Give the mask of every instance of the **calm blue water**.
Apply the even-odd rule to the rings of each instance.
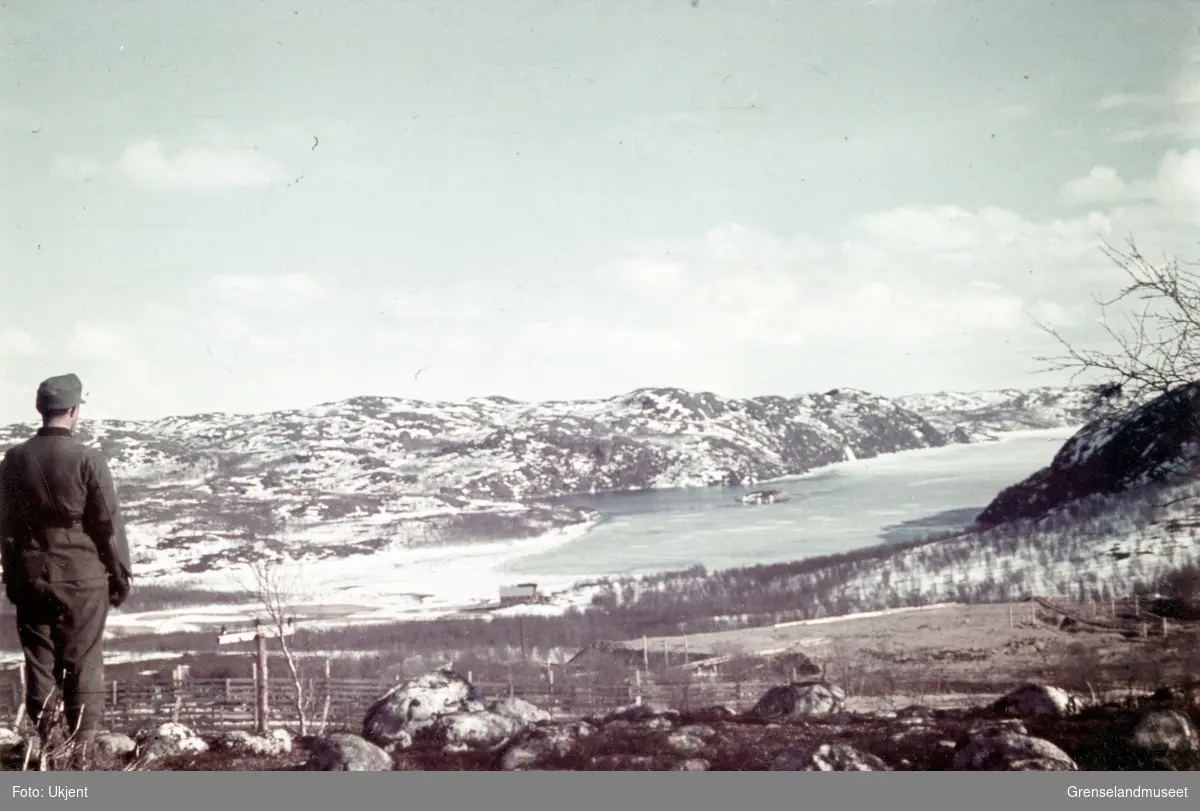
[[[1012,434],[1001,441],[903,453],[835,465],[801,477],[743,488],[718,488],[572,497],[570,502],[598,509],[606,519],[586,536],[553,550],[520,559],[505,567],[510,574],[531,577],[629,575],[677,569],[700,564],[712,569],[795,560],[962,528],[1001,490],[1047,465],[1075,428]],[[745,506],[735,500],[746,491],[765,487],[787,491],[792,500],[781,504]]]

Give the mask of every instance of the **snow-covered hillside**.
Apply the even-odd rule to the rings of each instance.
[[[603,400],[531,403],[496,397],[453,403],[367,396],[300,410],[251,415],[203,414],[147,422],[97,421],[82,423],[78,435],[106,452],[121,490],[140,574],[144,579],[202,572],[234,562],[247,562],[282,544],[317,560],[420,546],[526,538],[594,519],[590,512],[548,500],[568,493],[737,484],[804,472],[832,462],[965,441],[964,434],[934,429],[924,418],[884,398],[849,389],[812,395],[733,399],[675,389],[645,389]],[[0,427],[0,451],[32,433],[31,425]]]
[[[1095,420],[1082,428],[1066,442],[1048,466],[1000,493],[978,518],[982,526],[994,526],[1019,519],[1038,518],[1061,506],[1090,496],[1132,493],[1150,483],[1193,478],[1200,467],[1200,429],[1196,415],[1200,413],[1200,384],[1194,384],[1167,395],[1159,396],[1126,411]]]
[[[1093,407],[1095,395],[1091,387],[1042,387],[1027,389],[1005,389],[976,392],[942,392],[898,397],[895,401],[903,407],[921,415],[939,430],[945,432],[958,430],[965,433],[971,441],[986,441],[1004,432],[1078,426],[1089,422],[1097,415]]]

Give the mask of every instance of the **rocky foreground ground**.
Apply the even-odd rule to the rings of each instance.
[[[299,737],[279,728],[261,736],[239,731],[202,737],[179,723],[166,723],[128,735],[112,732],[100,736],[96,759],[85,768],[139,770],[409,771],[428,770],[890,771],[971,770],[979,771],[1200,770],[1200,709],[1195,692],[1162,687],[1154,694],[1116,704],[1089,705],[1054,685],[1028,684],[984,708],[942,710],[919,707],[866,714],[846,712],[844,690],[819,680],[773,687],[744,715],[720,706],[688,713],[646,705],[625,706],[597,719],[561,720],[519,698],[487,699],[457,673],[440,670],[396,686],[365,710],[362,727]],[[0,730],[0,752],[7,768],[38,768],[36,753],[26,760],[26,742],[12,730]]]

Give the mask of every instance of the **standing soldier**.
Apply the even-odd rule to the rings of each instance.
[[[46,379],[38,388],[35,403],[44,423],[34,436],[9,450],[0,463],[0,550],[6,596],[14,604],[26,675],[26,711],[45,743],[49,730],[48,699],[61,700],[80,755],[86,754],[102,718],[104,699],[103,638],[109,607],[121,605],[129,594],[132,566],[115,487],[104,458],[72,436],[82,400],[82,385],[77,375],[69,374]]]

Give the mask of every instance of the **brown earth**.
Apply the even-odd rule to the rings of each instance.
[[[1059,745],[1083,770],[1199,769],[1200,752],[1147,753],[1129,745],[1131,730],[1149,707],[1170,707],[1200,723],[1196,687],[1200,669],[1200,623],[1169,621],[1166,625],[1132,602],[1090,606],[1029,602],[1025,603],[937,607],[879,616],[865,615],[770,627],[646,640],[657,651],[665,644],[671,652],[761,653],[797,648],[825,667],[824,680],[843,686],[848,694],[845,711],[829,718],[767,720],[715,710],[682,715],[671,726],[705,723],[717,733],[696,756],[711,770],[764,770],[779,753],[825,744],[846,744],[881,759],[893,770],[943,770],[951,768],[956,750],[981,726],[1007,717],[988,704],[1011,689],[1032,682],[1057,685],[1078,694],[1094,705],[1067,717],[1037,716],[1020,719],[1028,734]],[[629,724],[605,727],[602,735],[582,741],[571,753],[538,768],[578,770],[676,770],[686,759],[665,745],[663,727]],[[266,758],[210,754],[169,758],[151,765],[155,770],[303,770],[310,740],[300,739],[291,755]],[[491,770],[499,768],[499,753],[447,754],[418,748],[393,755],[396,770]],[[915,725],[930,731],[928,736],[903,737]],[[1186,689],[1150,696],[1165,683]]]
[[[1138,689],[1150,692],[1160,684],[1200,678],[1200,623],[1168,621],[1164,637],[1161,620],[1129,601],[1083,605],[1060,602],[1032,602],[939,606],[876,616],[860,615],[765,627],[675,637],[647,638],[646,645],[657,652],[666,644],[671,653],[761,654],[800,650],[825,669],[825,678],[843,686],[853,699],[849,708],[866,710],[883,702],[900,706],[911,703],[972,704],[989,701],[1026,681],[1042,681],[1087,692]]]

